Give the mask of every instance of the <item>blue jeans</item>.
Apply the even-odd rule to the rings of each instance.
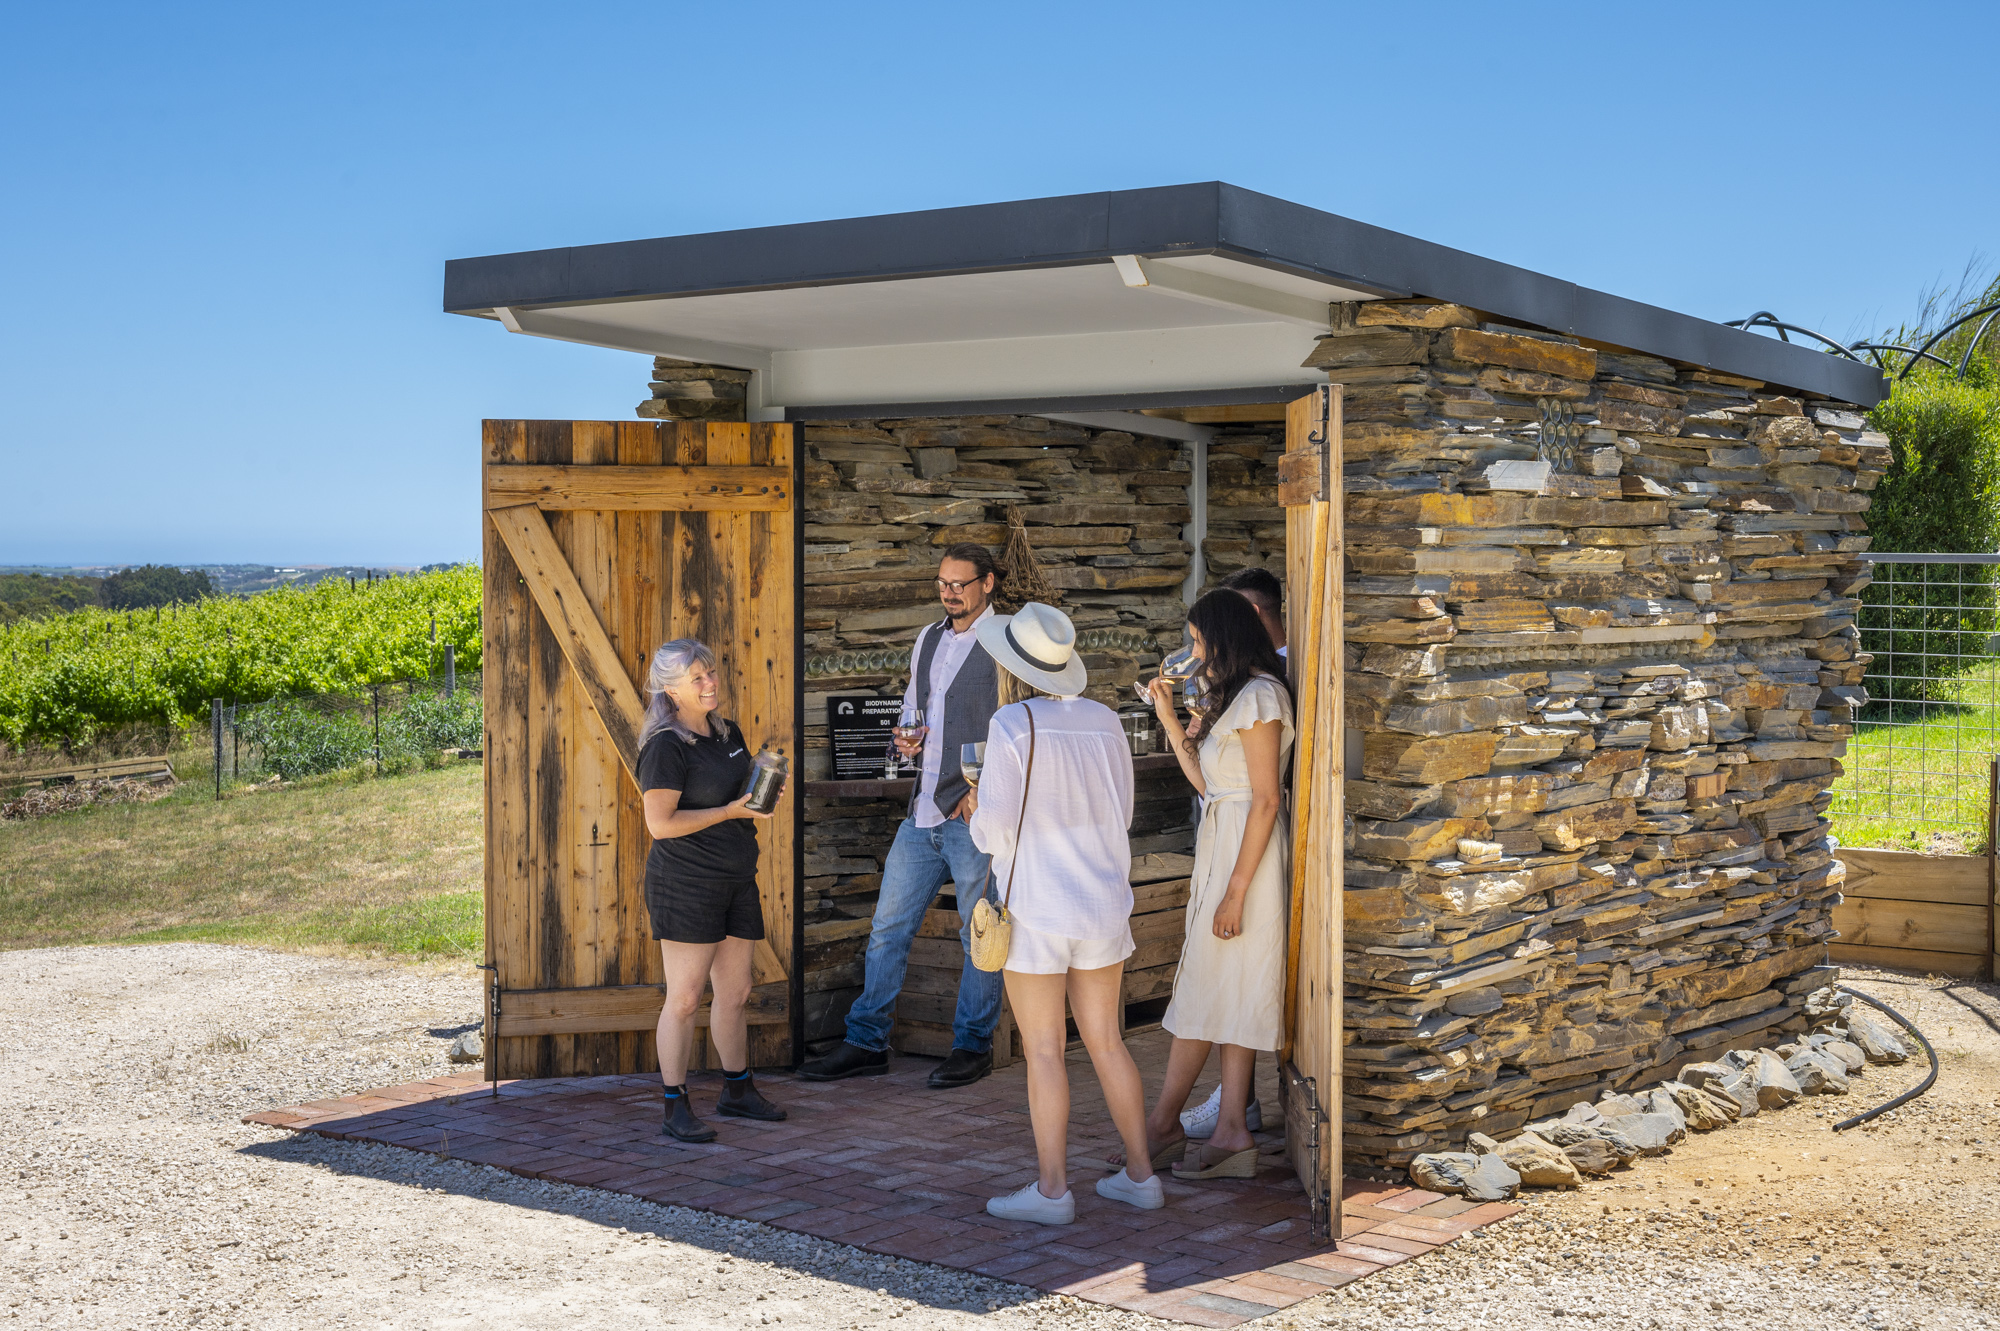
[[[927,911],[946,880],[956,883],[961,916],[960,938],[965,955],[953,1027],[953,1046],[979,1053],[989,1052],[1001,1002],[1002,978],[999,972],[984,972],[970,964],[969,939],[971,909],[986,878],[990,858],[975,847],[965,821],[952,819],[934,828],[920,828],[907,816],[899,826],[886,862],[866,954],[864,990],[846,1015],[846,1042],[869,1050],[886,1051],[895,1005],[902,988],[913,943]]]

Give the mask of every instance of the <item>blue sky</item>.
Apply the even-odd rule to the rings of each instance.
[[[1846,337],[1905,316],[1921,291],[1989,252],[1999,184],[1986,105],[2000,6],[1792,4],[1535,5],[1017,4],[1000,6],[723,4],[119,5],[10,6],[0,29],[0,310],[0,563],[99,561],[413,563],[475,556],[477,423],[483,417],[629,418],[647,390],[643,357],[520,337],[438,310],[447,257],[1217,178],[1696,315],[1733,319],[1760,307]]]

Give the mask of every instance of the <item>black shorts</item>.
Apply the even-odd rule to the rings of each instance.
[[[756,940],[766,937],[758,888],[754,879],[731,882],[647,880],[646,898],[655,940],[692,944],[715,944],[728,937]]]

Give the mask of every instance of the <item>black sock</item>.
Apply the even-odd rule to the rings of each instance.
[[[663,1086],[663,1097],[669,1101],[684,1097],[686,1093],[685,1084],[669,1086]]]
[[[731,1072],[724,1068],[725,1079],[732,1082],[741,1081],[749,1078],[750,1072],[747,1066],[742,1071]]]

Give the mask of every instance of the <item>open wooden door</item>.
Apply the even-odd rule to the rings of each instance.
[[[1286,451],[1281,460],[1280,500],[1287,517],[1287,638],[1298,715],[1293,780],[1293,887],[1287,1003],[1287,1050],[1279,1072],[1284,1093],[1288,1153],[1311,1200],[1314,1233],[1326,1241],[1341,1237],[1342,890],[1345,821],[1343,743],[1341,436],[1342,388],[1335,384],[1293,401],[1288,407]]]
[[[649,842],[635,775],[644,678],[653,650],[674,637],[697,637],[715,650],[725,690],[722,709],[754,746],[769,740],[797,758],[800,649],[793,426],[783,424],[487,421],[483,440],[487,1000],[487,1071],[494,1078],[596,1075],[657,1070],[653,1035],[665,990],[642,891]],[[757,825],[766,941],[757,948],[750,1053],[753,1066],[789,1064],[799,1051],[799,799],[793,794],[780,817]]]

